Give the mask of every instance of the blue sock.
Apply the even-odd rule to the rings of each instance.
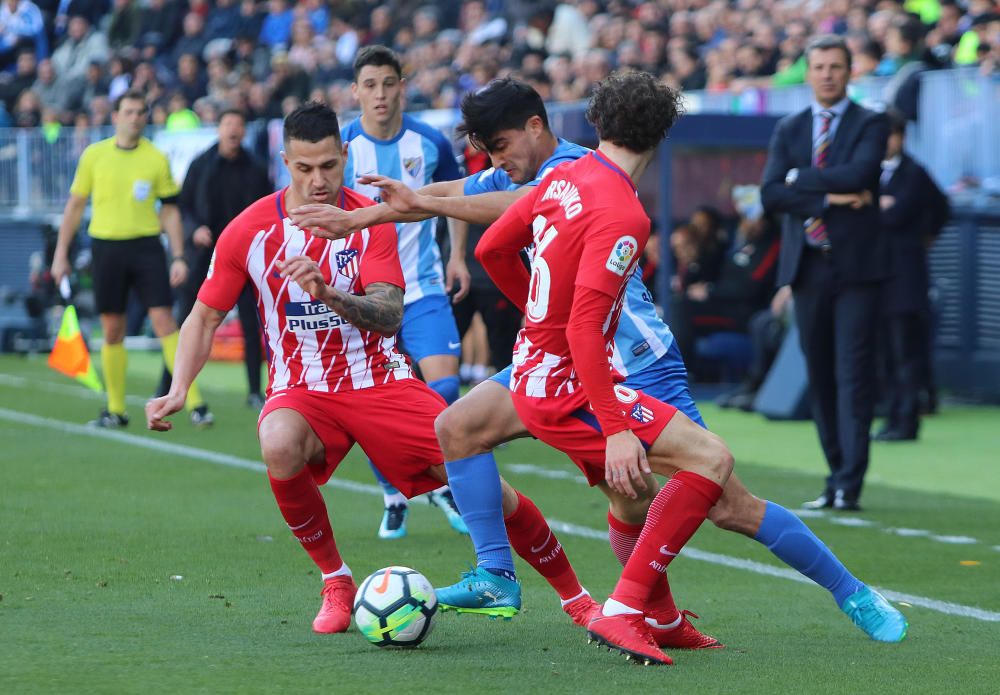
[[[478,565],[488,570],[504,570],[510,575],[493,572],[513,579],[515,571],[502,511],[502,495],[499,475],[492,451],[445,463],[451,491],[468,529],[476,551]]]
[[[845,599],[865,585],[854,577],[825,544],[794,514],[780,505],[767,501],[765,514],[755,540],[763,544],[779,559],[831,592],[838,606],[842,605]]]
[[[460,380],[458,376],[454,375],[438,379],[427,384],[430,388],[440,395],[449,405],[457,400],[459,396]]]

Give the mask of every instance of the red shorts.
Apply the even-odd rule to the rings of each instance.
[[[429,473],[430,467],[444,463],[435,432],[434,420],[446,407],[445,400],[418,379],[405,379],[368,388],[343,392],[321,392],[299,387],[271,393],[262,410],[259,422],[269,413],[282,408],[292,409],[304,417],[324,446],[325,454],[323,463],[310,463],[310,469],[318,484],[324,484],[354,444],[359,444],[385,478],[408,498],[439,488],[443,483]]]
[[[564,397],[548,398],[529,397],[512,392],[513,403],[523,423],[533,436],[568,455],[585,475],[590,485],[595,485],[605,480],[606,440],[582,390]],[[616,383],[615,391],[624,413],[630,419],[631,429],[648,450],[678,409],[643,393]]]

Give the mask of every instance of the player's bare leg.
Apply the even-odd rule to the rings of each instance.
[[[441,354],[424,357],[417,364],[426,383],[450,405],[458,399],[460,382],[458,377],[459,367],[459,359],[456,355]],[[448,486],[444,486],[427,494],[430,504],[441,510],[452,528],[457,532],[468,535],[468,529],[458,510],[453,494]]]
[[[509,574],[496,572],[500,567],[493,552],[505,552],[509,559],[511,546],[549,582],[559,595],[562,607],[577,624],[585,625],[598,606],[579,582],[562,546],[533,502],[500,478],[490,450],[502,442],[528,435],[513,405],[508,388],[494,381],[486,380],[438,416],[435,426],[460,508],[471,510],[465,517],[476,547],[479,566],[467,574],[455,585],[438,589],[439,600],[443,608],[510,618],[516,611],[511,608],[520,605],[519,588],[514,580],[512,560]],[[481,490],[494,485],[498,477],[501,485],[484,504],[482,497],[463,503],[461,495],[470,488]],[[465,480],[466,490],[455,488],[455,475]],[[506,595],[508,600],[485,600],[486,595]]]
[[[339,554],[323,497],[311,472],[307,467],[308,462],[322,463],[325,453],[324,446],[302,415],[289,408],[280,408],[265,415],[258,428],[262,454],[274,497],[289,528],[321,571],[324,581],[322,606],[313,623],[313,630],[320,633],[345,632],[349,626],[356,588],[349,568]]]

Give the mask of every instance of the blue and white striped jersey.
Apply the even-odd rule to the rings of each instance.
[[[667,353],[674,340],[671,330],[658,316],[650,293],[642,281],[640,272],[633,272],[627,284],[625,299],[615,340],[614,366],[625,377],[648,367]],[[502,170],[490,168],[467,179],[464,185],[465,195],[508,190],[514,190],[520,187]],[[560,138],[554,152],[541,166],[535,179],[523,185],[537,185],[555,168],[561,164],[578,159],[592,150]]]
[[[399,180],[411,188],[417,189],[434,181],[456,180],[461,176],[451,145],[440,131],[404,113],[401,131],[392,140],[379,140],[364,132],[359,118],[342,128],[342,139],[348,146],[348,155],[343,184],[379,202],[379,188],[357,184],[357,177],[375,173]],[[399,255],[406,285],[403,303],[407,305],[423,297],[444,294],[443,269],[439,250],[435,237],[436,218],[423,221],[397,224]]]

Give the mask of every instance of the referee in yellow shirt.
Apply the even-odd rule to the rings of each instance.
[[[107,407],[91,425],[116,429],[128,425],[125,402],[127,357],[124,345],[128,291],[134,286],[147,310],[155,334],[160,340],[167,368],[172,370],[179,336],[173,313],[171,287],[182,286],[187,276],[182,225],[177,202],[179,190],[171,174],[167,157],[142,135],[147,122],[148,109],[143,92],[130,90],[117,97],[112,116],[116,135],[87,147],[80,158],[61,223],[51,271],[57,285],[70,271],[68,251],[90,196],[93,202],[89,233],[92,239],[95,298],[104,333],[101,357],[108,398]],[[193,425],[211,426],[213,419],[195,384],[190,387],[187,400]],[[169,239],[172,257],[169,268],[160,239],[161,224]],[[156,209],[157,201],[161,203],[158,217]]]

